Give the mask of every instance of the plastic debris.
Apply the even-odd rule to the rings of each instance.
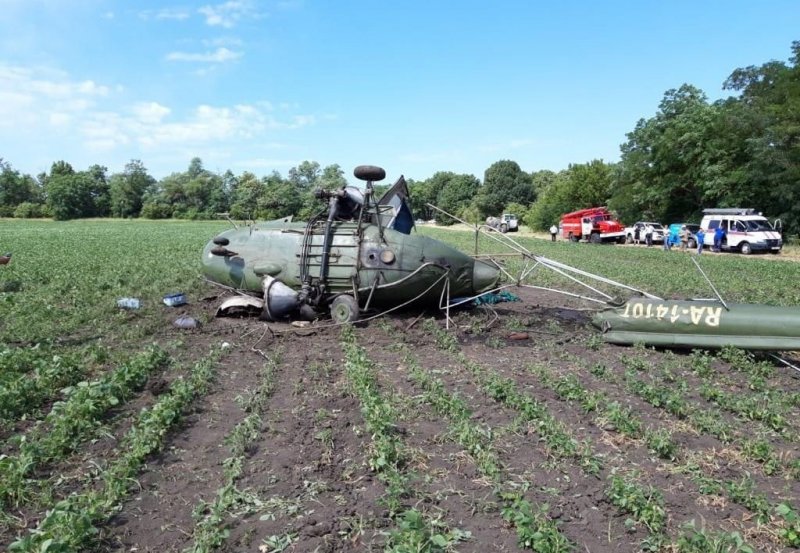
[[[141,302],[139,299],[126,297],[127,298],[121,298],[117,300],[117,306],[124,309],[139,309],[141,306]]]
[[[512,302],[521,301],[519,297],[505,290],[498,293],[488,293],[478,297],[473,300],[475,305],[492,304],[503,302]]]
[[[191,329],[196,328],[200,326],[199,320],[189,316],[182,316],[175,319],[173,325],[179,328],[186,329]]]
[[[175,293],[169,294],[163,297],[163,303],[170,307],[185,305],[187,302],[185,294],[179,292]]]

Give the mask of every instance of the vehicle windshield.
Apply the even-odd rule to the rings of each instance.
[[[768,221],[764,219],[765,220],[750,220],[742,221],[746,224],[748,231],[766,231],[773,230]]]

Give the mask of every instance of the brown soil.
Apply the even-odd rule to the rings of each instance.
[[[693,520],[709,532],[741,532],[757,551],[783,551],[773,526],[765,528],[747,508],[724,496],[704,495],[680,468],[689,457],[700,460],[706,477],[737,482],[749,474],[754,486],[771,503],[800,504],[800,486],[785,472],[767,476],[760,465],[737,454],[735,444],[726,444],[630,393],[624,386],[625,360],[633,355],[644,356],[654,369],[671,362],[675,373],[691,386],[685,398],[694,410],[713,408],[696,392],[701,382],[690,372],[690,355],[600,344],[581,305],[560,296],[525,290],[513,290],[523,300],[456,313],[450,330],[458,339],[459,350],[470,360],[515,382],[519,389],[538,401],[580,441],[587,443],[603,463],[599,475],[588,475],[573,460],[556,458],[545,444],[537,426],[520,421],[520,413],[493,401],[457,358],[457,352],[439,350],[426,322],[434,313],[417,320],[418,312],[392,316],[355,327],[356,340],[378,366],[380,387],[404,413],[397,426],[405,444],[415,452],[411,468],[413,493],[406,504],[472,536],[455,547],[460,551],[519,551],[515,529],[504,521],[493,485],[481,476],[471,458],[448,431],[448,422],[421,399],[422,390],[413,382],[396,344],[404,344],[423,368],[440,378],[449,392],[458,394],[469,405],[475,424],[492,431],[493,443],[508,482],[525,485],[525,499],[545,507],[579,552],[637,552],[649,532],[611,502],[605,492],[611,474],[635,472],[639,481],[663,493],[669,538],[676,539],[684,524]],[[186,313],[209,322],[197,330],[177,331],[170,326],[173,317],[164,319],[164,334],[171,339],[180,334],[190,350],[205,352],[224,341],[229,344],[212,389],[169,437],[162,453],[150,460],[118,513],[101,530],[100,551],[171,552],[190,547],[195,525],[224,484],[223,463],[231,454],[224,439],[246,415],[239,400],[258,387],[266,356],[275,360],[275,387],[266,404],[259,435],[247,450],[238,487],[244,498],[226,518],[229,532],[221,551],[277,551],[276,538],[292,536],[287,551],[381,551],[394,524],[381,500],[387,489],[367,465],[371,440],[358,402],[347,387],[339,329],[262,323],[254,319],[212,319],[216,299],[187,307]],[[584,386],[631,408],[647,427],[671,430],[680,452],[673,461],[658,458],[641,439],[629,438],[573,401],[564,401],[532,372],[531,365],[545,365],[553,375],[575,375]],[[764,435],[786,460],[798,457],[798,444],[755,423],[724,412],[725,420],[744,436]],[[748,378],[715,360],[724,388],[748,394]],[[797,373],[779,367],[767,387],[790,392],[797,389]],[[800,433],[797,405],[786,408],[787,425],[795,437]],[[157,383],[132,405],[142,407],[159,391]],[[112,455],[111,448],[98,445],[90,452],[92,458]],[[595,377],[589,369],[602,362],[611,377]],[[437,314],[435,324],[443,328],[446,322]],[[0,546],[12,538],[0,533]]]

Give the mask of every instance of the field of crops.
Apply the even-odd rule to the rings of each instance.
[[[13,251],[12,263],[0,267],[0,549],[15,551],[190,551],[395,551],[682,552],[784,552],[800,547],[800,381],[791,369],[732,348],[717,352],[660,350],[606,345],[588,324],[587,304],[547,292],[511,288],[521,301],[456,312],[449,330],[440,314],[415,311],[397,314],[354,327],[295,327],[249,319],[214,319],[214,311],[226,292],[201,280],[198,256],[205,242],[228,224],[217,222],[80,221],[66,223],[0,220],[0,251]],[[521,237],[521,242],[538,253],[668,297],[710,297],[710,288],[685,253],[657,249],[558,243]],[[703,255],[701,265],[727,300],[800,306],[800,264],[763,256]],[[421,231],[473,252],[476,242],[471,234],[425,227]],[[188,295],[189,305],[169,309],[160,298],[177,290]],[[183,314],[201,321],[198,329],[177,329],[172,322]],[[530,278],[540,285],[567,285],[548,273],[536,272]],[[121,297],[139,297],[142,308],[122,311],[115,303]],[[480,251],[499,251],[490,241],[481,240]]]

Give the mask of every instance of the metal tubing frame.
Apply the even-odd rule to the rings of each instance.
[[[473,225],[429,203],[428,206],[462,223],[472,227],[479,232],[500,243],[519,254],[524,258],[531,259],[545,267],[587,288],[609,300],[613,300],[613,297],[568,274],[569,272],[613,286],[641,294],[646,297],[653,299],[661,300],[662,298],[641,290],[624,284],[550,259],[539,255],[534,254],[512,239],[492,227],[484,225]],[[523,277],[516,279],[498,265],[498,268],[510,278],[521,283]],[[567,295],[584,298],[580,295],[567,293]],[[492,235],[495,233],[501,234],[502,239]],[[536,287],[542,289],[546,289],[559,292],[560,290]],[[594,301],[600,301],[593,298]]]

